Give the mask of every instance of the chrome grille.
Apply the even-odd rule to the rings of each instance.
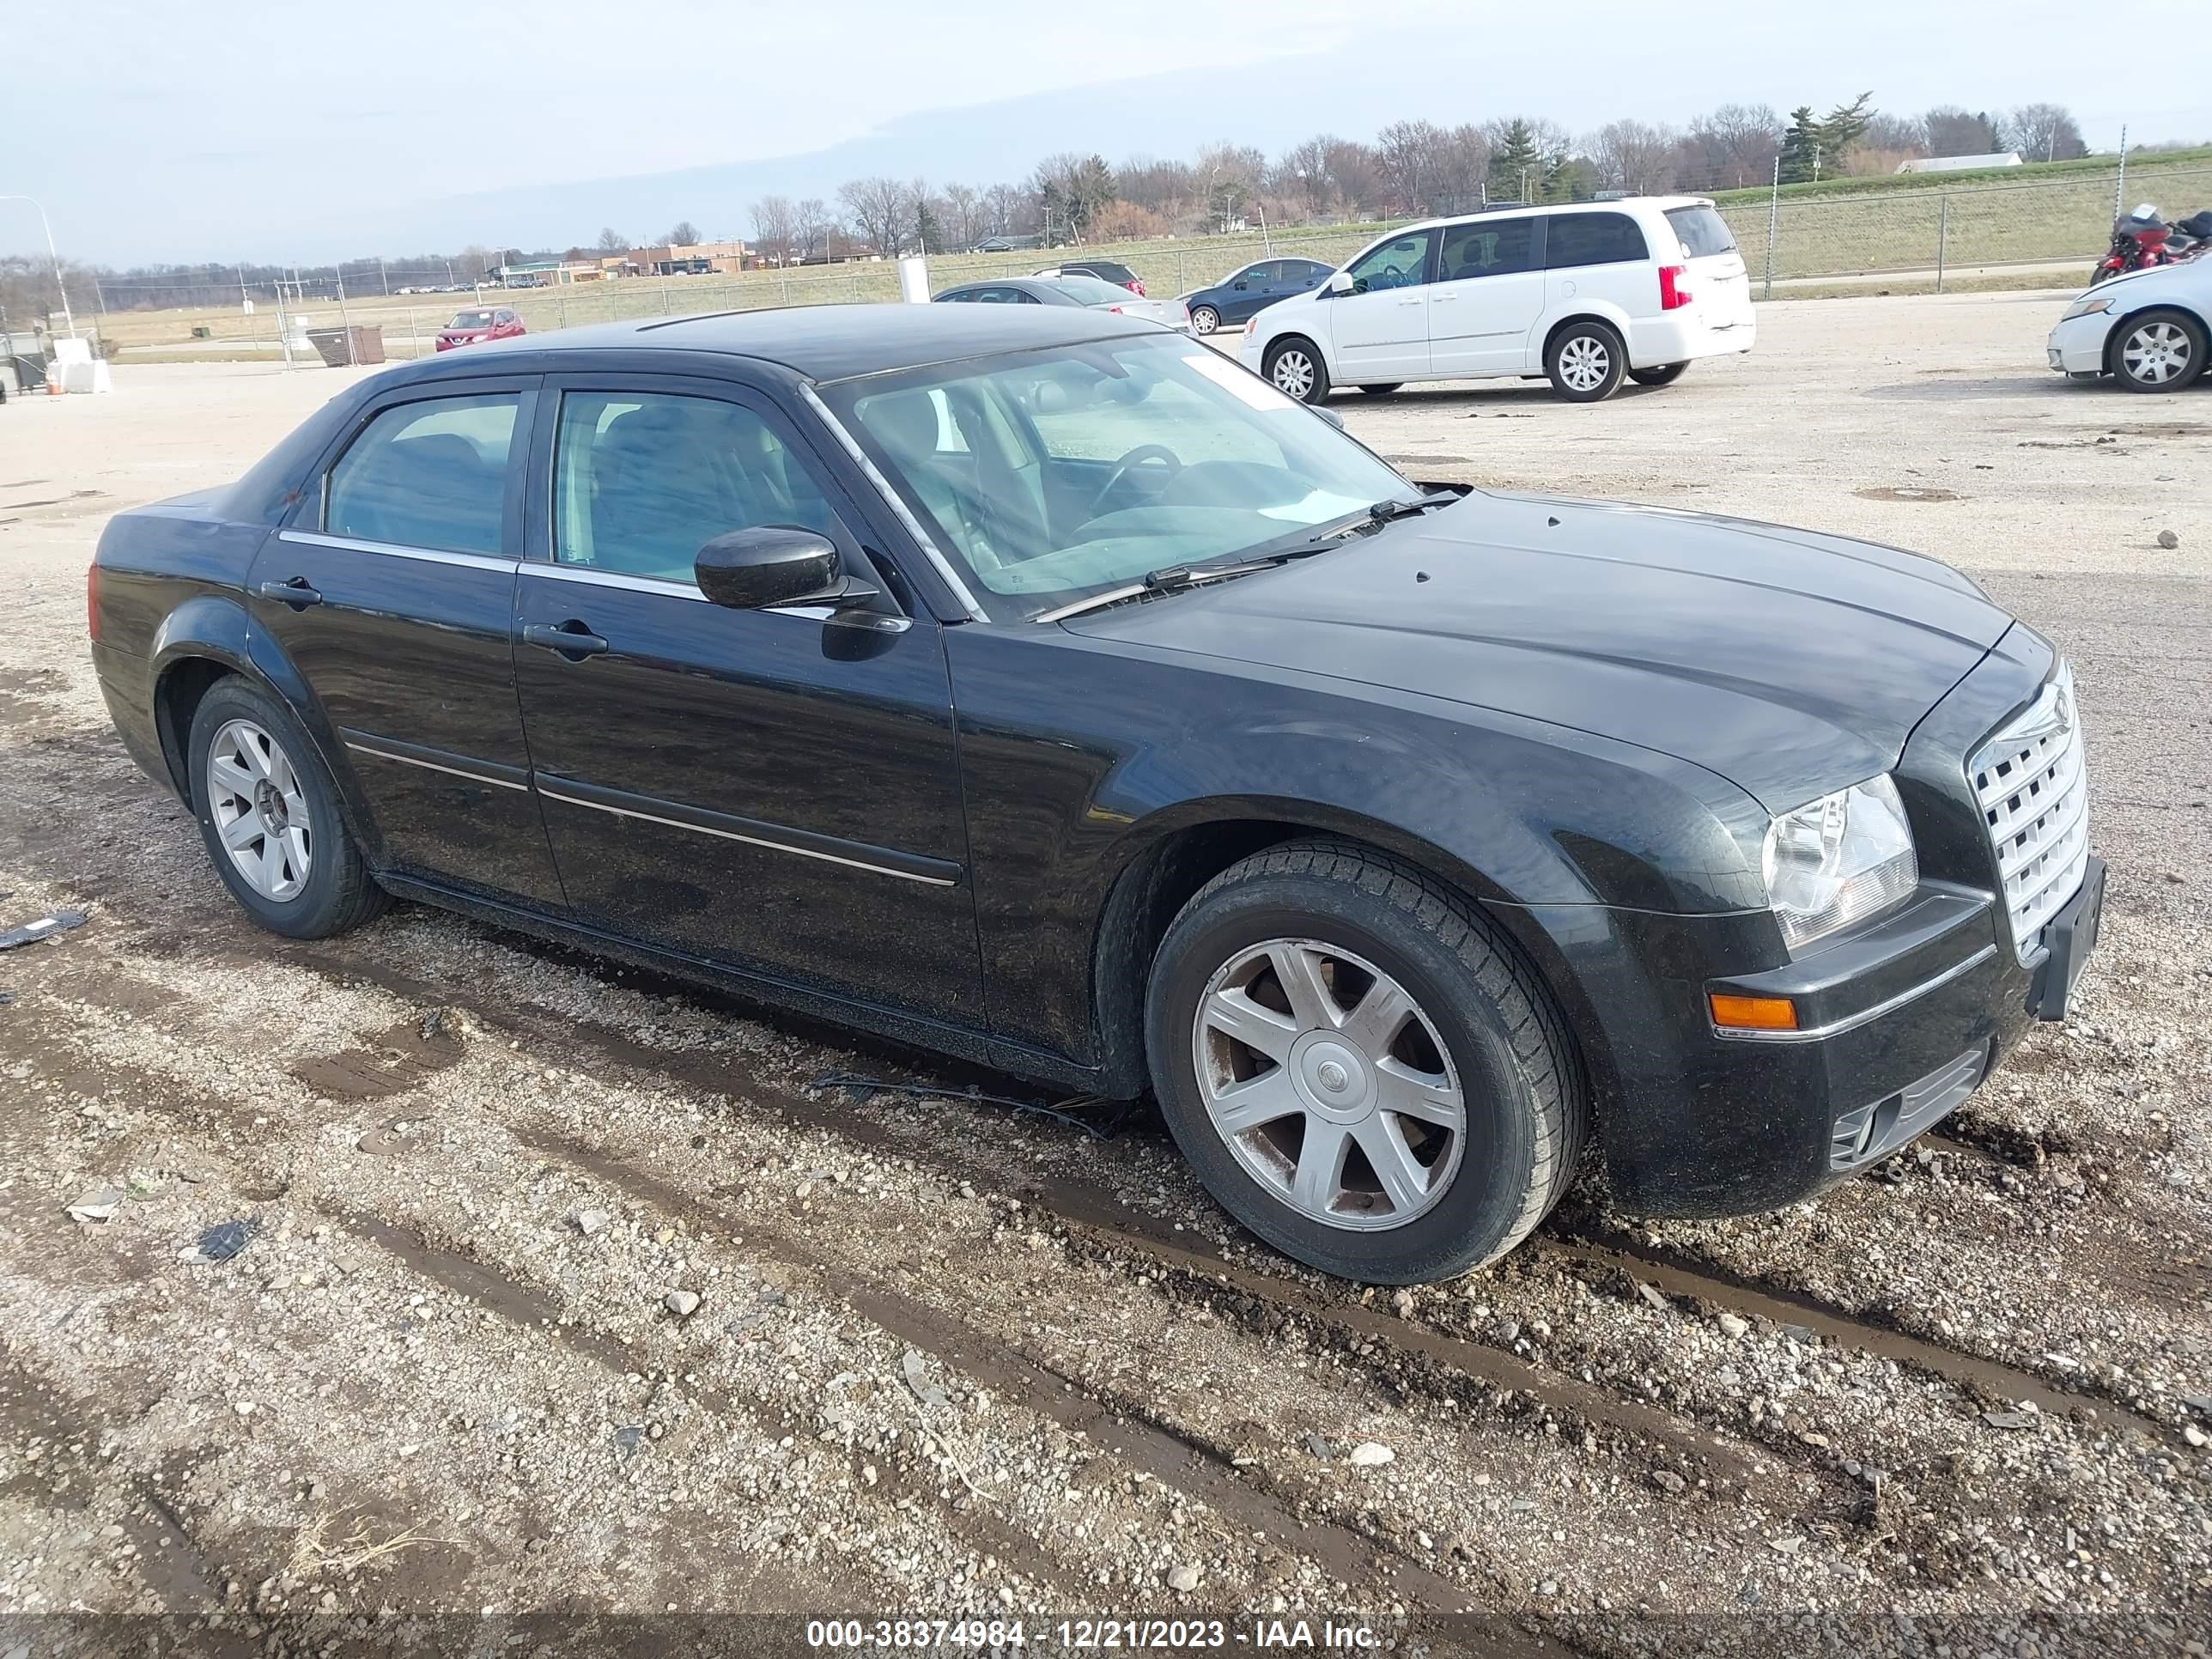
[[[1996,856],[2016,953],[2023,964],[2032,965],[2045,955],[2044,929],[2081,884],[2088,856],[2088,823],[2083,749],[2070,668],[2062,661],[2057,673],[2027,711],[1992,734],[1970,763],[1969,775]]]

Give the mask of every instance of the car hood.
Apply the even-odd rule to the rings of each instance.
[[[1247,578],[1068,620],[1065,625],[1090,636],[1316,674],[1480,706],[1623,740],[1687,760],[1734,781],[1774,813],[1894,766],[1914,726],[1996,644],[2012,620],[1963,577],[1937,562],[1884,547],[1788,528],[1671,510],[1479,493],[1446,509],[1387,527],[1336,551]]]

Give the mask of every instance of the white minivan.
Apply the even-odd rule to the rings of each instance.
[[[1648,386],[1668,384],[1697,358],[1750,350],[1756,326],[1747,269],[1726,222],[1706,198],[1656,197],[1553,207],[1509,206],[1389,231],[1308,294],[1266,307],[1245,326],[1242,360],[1285,393],[1316,404],[1345,384],[1380,394],[1416,380],[1547,376],[1560,397],[1581,403],[1606,398],[1626,377]]]

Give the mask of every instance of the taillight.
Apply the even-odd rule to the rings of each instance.
[[[1146,291],[1140,280],[1133,279],[1125,285],[1140,297],[1146,295]]]
[[[1119,304],[1109,306],[1105,307],[1110,313],[1120,314],[1123,313],[1123,307]]]
[[[1680,308],[1691,303],[1692,295],[1682,284],[1686,276],[1686,266],[1666,265],[1658,269],[1661,310],[1666,311]]]
[[[100,637],[100,615],[99,599],[99,567],[96,562],[88,567],[87,580],[87,609],[88,631],[90,640],[96,643]]]

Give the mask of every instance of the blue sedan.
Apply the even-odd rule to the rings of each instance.
[[[1243,268],[1213,285],[1184,295],[1194,333],[1210,334],[1224,323],[1242,322],[1268,305],[1310,291],[1320,284],[1334,270],[1331,265],[1306,258],[1290,258],[1264,260]]]

